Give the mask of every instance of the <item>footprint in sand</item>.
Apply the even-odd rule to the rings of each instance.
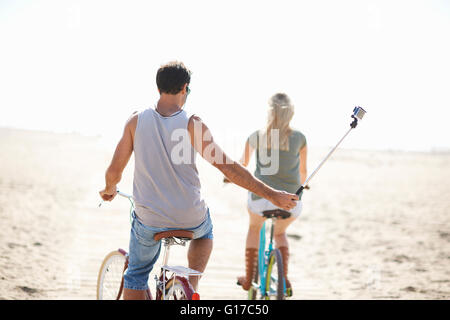
[[[29,294],[34,294],[39,292],[39,290],[34,288],[32,288],[25,286],[18,286],[17,288]]]

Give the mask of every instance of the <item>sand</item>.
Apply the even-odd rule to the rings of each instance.
[[[315,177],[303,199],[304,211],[288,230],[291,252],[289,273],[294,292],[292,299],[450,299],[450,153],[415,153],[387,151],[362,151],[339,149]],[[101,138],[0,128],[0,299],[95,299],[97,273],[104,256],[117,248],[128,249],[129,227],[129,207],[126,199],[118,198],[99,207],[98,190],[103,187],[103,175],[113,153],[113,147],[105,145]],[[202,299],[246,299],[246,293],[235,284],[236,277],[244,273],[244,245],[248,220],[246,209],[246,191],[232,185],[223,185],[221,173],[199,158],[198,164],[204,195],[212,214],[215,238],[213,253],[199,289]],[[311,146],[308,167],[312,171],[329,150]],[[173,247],[170,264],[185,265],[186,247]],[[131,161],[119,186],[124,192],[131,192],[133,166]],[[153,272],[148,283],[154,293]]]

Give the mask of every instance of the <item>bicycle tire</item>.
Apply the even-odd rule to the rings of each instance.
[[[265,288],[266,290],[266,294],[264,298],[269,301],[272,297],[276,297],[277,300],[283,300],[285,296],[284,293],[284,281],[283,264],[281,252],[277,249],[273,249],[269,257],[269,262],[267,267]]]
[[[118,300],[122,297],[123,283],[123,274],[126,269],[127,265],[127,259],[124,252],[117,250],[109,253],[104,259],[101,266],[98,274],[97,283],[97,300]]]
[[[194,293],[192,286],[186,278],[180,276],[170,277],[165,286],[165,292],[166,300],[191,300]],[[162,293],[159,298],[163,299]]]

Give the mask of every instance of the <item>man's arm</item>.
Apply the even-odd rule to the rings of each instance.
[[[134,135],[136,127],[138,114],[134,113],[128,120],[126,124],[124,129],[123,134],[116,148],[111,162],[105,173],[105,188],[99,192],[103,200],[107,201],[111,201],[115,197],[117,185],[120,181],[124,170],[130,158],[133,151],[133,147]]]
[[[250,161],[250,159],[254,151],[254,148],[250,145],[248,140],[247,140],[245,145],[244,152],[239,162],[243,167],[247,167]],[[224,177],[224,182],[227,183],[231,182],[228,178]]]
[[[275,205],[284,209],[289,210],[296,206],[297,195],[288,193],[283,191],[279,191],[272,188],[253,176],[249,171],[240,164],[234,161],[226,155],[223,151],[215,142],[208,128],[199,117],[192,116],[188,124],[188,129],[191,139],[191,144],[203,158],[218,169],[232,182],[270,201]]]

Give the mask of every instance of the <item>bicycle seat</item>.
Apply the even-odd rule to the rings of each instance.
[[[290,217],[291,215],[291,213],[290,212],[279,209],[274,209],[276,210],[269,210],[263,211],[263,216],[267,218],[278,218],[285,219]]]
[[[154,241],[158,241],[164,238],[177,238],[181,240],[192,240],[194,232],[193,231],[183,230],[172,230],[168,231],[160,232],[154,235]]]

